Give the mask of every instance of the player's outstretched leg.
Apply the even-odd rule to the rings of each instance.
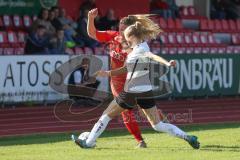
[[[155,130],[159,132],[163,132],[168,133],[168,134],[185,140],[195,149],[199,149],[200,147],[200,143],[198,142],[198,138],[195,136],[189,135],[176,126],[169,123],[165,123],[160,121],[160,118],[157,111],[157,107],[152,107],[154,108],[147,109],[143,109],[143,111],[147,117],[153,128]]]
[[[187,135],[187,133],[186,133],[177,127],[171,124],[167,123],[159,122],[158,124],[154,125],[153,126],[154,130],[161,132],[165,132],[169,134],[170,135],[186,140],[194,149],[199,149],[200,147],[200,143],[198,142],[198,138],[195,136]]]

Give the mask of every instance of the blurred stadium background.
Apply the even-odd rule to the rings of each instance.
[[[69,117],[64,120],[56,116],[54,105],[61,100],[69,98],[67,94],[56,93],[49,86],[49,76],[56,68],[76,55],[95,55],[103,61],[105,69],[109,69],[108,44],[101,44],[89,38],[86,34],[86,12],[95,7],[99,8],[99,15],[95,23],[99,30],[117,30],[119,19],[130,14],[154,14],[150,17],[164,30],[157,39],[149,42],[152,52],[168,59],[176,59],[179,64],[176,69],[171,69],[166,77],[175,89],[171,95],[158,100],[158,107],[167,115],[169,120],[175,124],[201,124],[235,122],[240,122],[240,73],[239,69],[240,61],[240,0],[234,0],[124,0],[118,1],[106,0],[0,0],[0,101],[1,105],[0,112],[0,137],[40,133],[82,131],[89,130],[96,120],[88,117],[98,117],[104,108],[94,108],[98,102],[83,98],[77,101],[72,108],[72,112],[80,113],[93,109],[93,113],[81,114],[80,119],[73,121]],[[99,79],[98,90],[109,92],[108,79]],[[111,121],[109,129],[124,128],[121,118]],[[149,127],[148,123],[140,117],[139,122],[142,127]],[[59,114],[68,114],[63,111]]]

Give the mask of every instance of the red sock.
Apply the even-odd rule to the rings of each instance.
[[[132,111],[133,110],[127,110],[129,111],[122,112],[122,117],[125,125],[128,130],[134,137],[138,142],[142,141],[143,139],[141,135],[141,132],[139,128],[138,123],[137,123],[134,115]]]

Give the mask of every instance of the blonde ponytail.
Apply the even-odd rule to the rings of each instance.
[[[133,35],[138,38],[138,39],[143,40],[155,39],[158,35],[162,31],[159,26],[152,21],[152,20],[145,16],[135,16],[136,18],[136,22],[132,25],[129,26],[124,32],[125,35],[128,36],[128,37]]]
[[[134,25],[136,29],[141,29],[142,26],[140,22],[137,21]]]

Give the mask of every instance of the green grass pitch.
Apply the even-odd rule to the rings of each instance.
[[[46,134],[12,137],[4,137],[0,138],[0,160],[240,160],[240,123],[232,123],[230,124],[221,124],[201,125],[182,127],[185,131],[198,136],[201,143],[201,150],[193,150],[187,143],[182,140],[169,136],[166,134],[154,132],[153,130],[148,129],[143,130],[143,135],[149,147],[145,149],[135,149],[136,142],[126,130],[122,130],[106,131],[98,141],[96,149],[90,149],[84,150],[75,145],[70,139],[71,133]]]

